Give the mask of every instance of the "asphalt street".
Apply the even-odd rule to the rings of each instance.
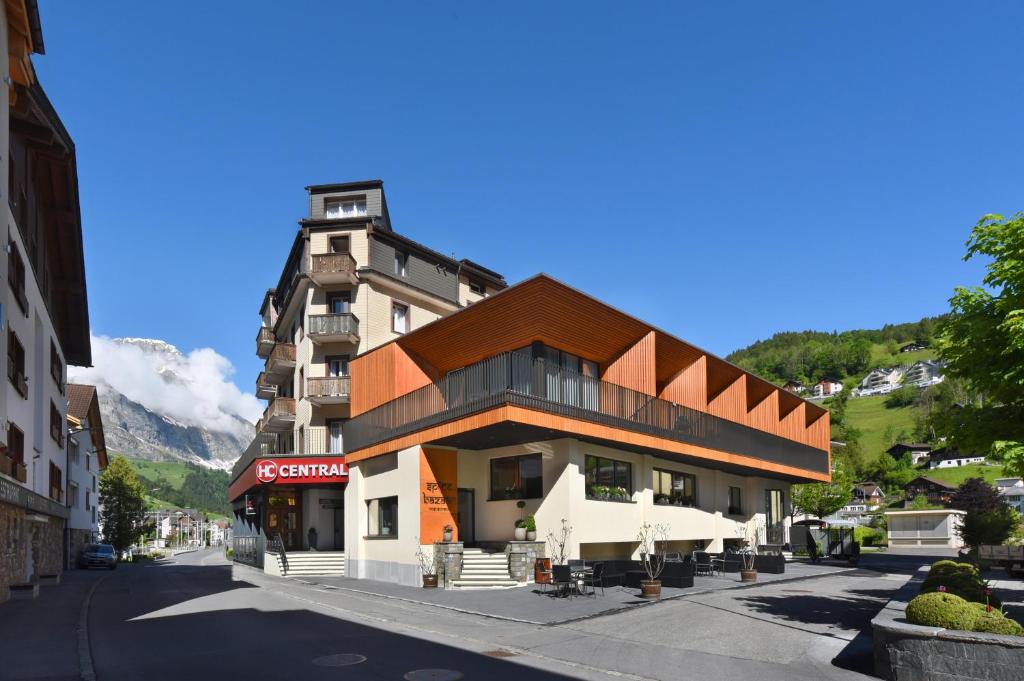
[[[447,670],[420,678],[511,679],[638,679],[714,681],[718,679],[864,679],[872,664],[868,622],[907,577],[882,571],[859,570],[749,588],[706,593],[562,625],[540,625],[498,620],[422,604],[345,591],[328,586],[276,578],[225,562],[219,550],[207,550],[160,562],[123,565],[114,572],[77,573],[43,600],[1,606],[0,634],[22,632],[16,618],[31,618],[33,612],[68,610],[61,636],[74,639],[78,608],[91,584],[96,583],[87,616],[89,649],[98,681],[158,681],[163,679],[334,680],[417,679],[417,670]],[[25,663],[0,665],[0,679],[70,679],[76,659],[74,641],[61,641],[61,660],[33,663],[38,656],[23,656]],[[44,644],[47,626],[26,621],[25,646]],[[0,657],[9,654],[0,640]]]

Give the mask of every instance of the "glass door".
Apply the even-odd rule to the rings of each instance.
[[[339,420],[333,420],[329,422],[329,435],[330,439],[329,446],[329,453],[334,454],[343,454],[343,444],[342,427],[343,421]]]
[[[784,492],[779,489],[769,489],[765,491],[766,509],[766,532],[765,543],[771,545],[782,545],[784,542]]]

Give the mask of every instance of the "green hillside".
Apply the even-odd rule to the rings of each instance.
[[[230,506],[227,500],[227,490],[230,476],[224,471],[210,469],[191,464],[171,461],[155,461],[127,458],[139,477],[147,494],[146,504],[148,509],[175,507],[195,508],[213,516],[230,516]],[[120,453],[112,452],[115,457]]]
[[[849,399],[846,405],[846,418],[848,426],[860,431],[860,445],[868,460],[872,460],[890,447],[893,442],[913,440],[918,410],[913,406],[891,408],[886,406],[887,396],[871,396]]]
[[[930,470],[922,470],[921,474],[940,481],[955,485],[959,485],[969,478],[980,477],[990,484],[994,484],[997,478],[1004,477],[1002,465],[987,463],[985,464],[975,464],[952,468],[942,468]]]

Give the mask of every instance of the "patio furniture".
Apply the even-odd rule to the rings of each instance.
[[[693,560],[695,567],[696,574],[699,576],[715,576],[716,567],[712,560],[711,556],[708,552],[700,551],[693,552]]]
[[[597,562],[592,567],[589,573],[584,573],[583,583],[584,587],[589,586],[591,590],[591,594],[596,596],[596,587],[599,586],[602,590],[602,597],[604,594],[604,572],[605,564],[602,562]]]
[[[754,563],[755,567],[759,573],[772,574],[785,574],[785,557],[780,553],[773,554],[769,553],[762,554],[758,553],[755,557]]]
[[[560,594],[564,591],[567,595],[572,596],[575,590],[572,573],[571,569],[569,565],[554,565],[552,568],[552,583],[556,590],[556,593]]]
[[[681,553],[677,552],[670,552],[665,554],[665,559],[666,563],[671,562],[684,562],[684,559]]]
[[[627,570],[625,573],[625,585],[626,587],[639,589],[641,580],[647,580],[648,576],[646,570]]]
[[[541,586],[541,593],[546,592],[547,588],[551,586],[552,582],[552,575],[551,562],[550,558],[538,558],[535,563],[535,570],[534,583]]]
[[[569,567],[573,570],[579,570],[585,568],[585,561],[581,559],[569,559],[567,562]]]

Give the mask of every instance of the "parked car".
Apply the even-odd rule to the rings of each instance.
[[[117,567],[117,556],[113,546],[108,544],[89,544],[84,547],[78,559],[78,568],[103,567],[112,570]]]

